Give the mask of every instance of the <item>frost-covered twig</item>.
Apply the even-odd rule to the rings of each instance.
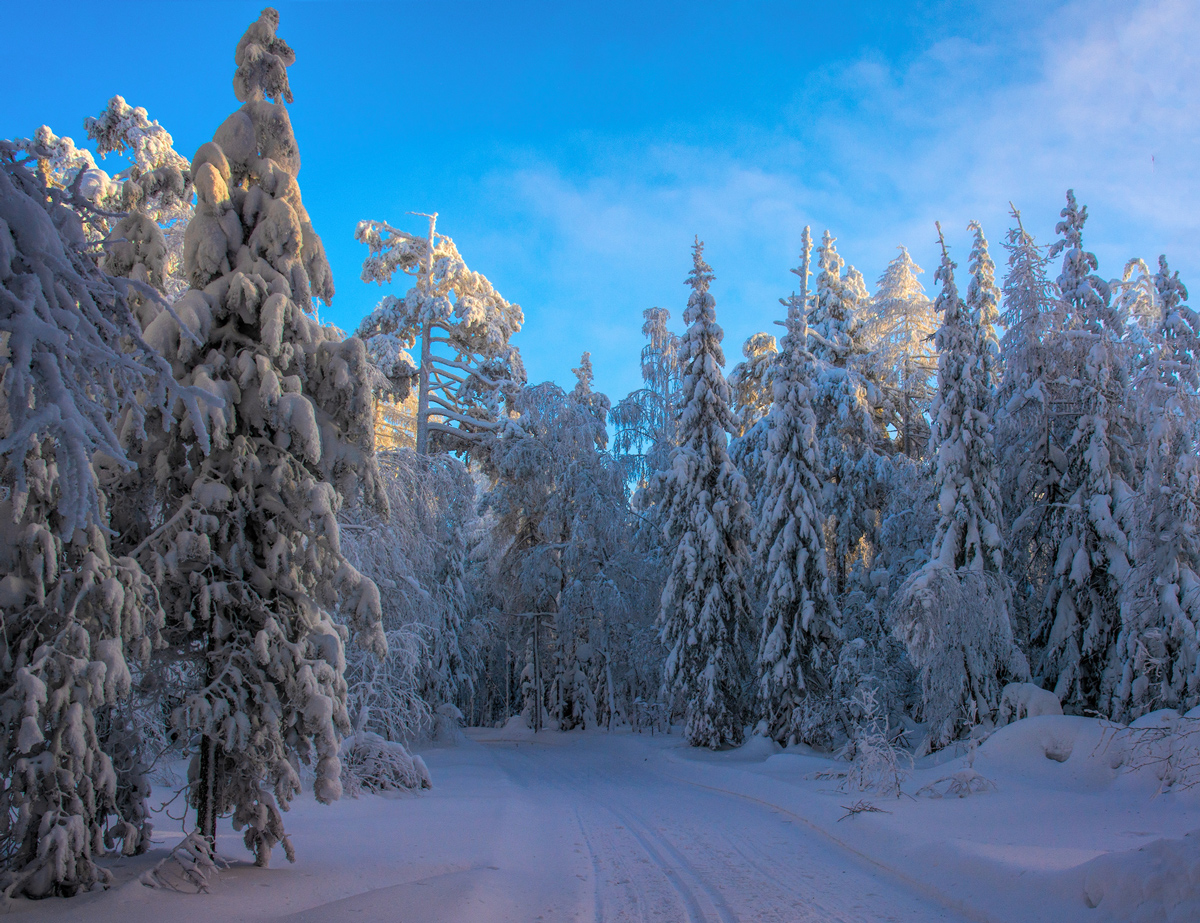
[[[851,805],[840,805],[848,813],[838,818],[839,822],[849,817],[852,817],[862,813],[881,813],[890,814],[891,812],[879,808],[869,802],[860,799],[860,800]]]
[[[1120,744],[1124,748],[1122,771],[1129,772],[1151,769],[1160,782],[1160,792],[1189,789],[1200,785],[1200,718],[1180,717],[1156,727],[1113,727],[1108,734],[1109,742]]]

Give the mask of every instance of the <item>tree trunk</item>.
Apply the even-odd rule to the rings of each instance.
[[[542,719],[543,690],[540,657],[540,629],[541,613],[534,614],[533,637],[534,645],[533,658],[535,675],[534,680],[535,709],[534,716],[534,725],[533,729],[535,733],[542,728]]]
[[[198,790],[196,799],[198,831],[207,841],[215,851],[215,832],[217,815],[216,780],[218,756],[217,749],[217,741],[205,734],[200,740],[200,756],[197,782]],[[214,655],[216,639],[210,630],[206,639],[206,662],[205,671],[206,685],[210,687],[214,679]]]
[[[217,811],[216,798],[216,766],[217,760],[216,741],[206,735],[201,739],[197,800],[197,830],[215,850],[215,831]]]
[[[420,357],[418,403],[416,426],[416,451],[418,455],[428,455],[429,377],[429,372],[431,357],[430,342],[431,332],[429,323],[425,323],[422,328]]]

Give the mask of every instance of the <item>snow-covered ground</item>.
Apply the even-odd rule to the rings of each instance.
[[[233,862],[203,895],[145,888],[137,879],[178,840],[178,824],[160,817],[157,847],[149,856],[117,863],[118,888],[76,899],[16,903],[9,912],[30,921],[87,920],[91,923],[147,923],[174,919],[336,921],[914,921],[1196,921],[1200,916],[1200,834],[1200,792],[1159,793],[1154,767],[1131,773],[1112,768],[1124,749],[1096,720],[1055,716],[1024,719],[996,733],[975,752],[969,767],[995,786],[964,798],[892,797],[842,792],[829,772],[846,766],[813,754],[780,751],[760,738],[735,751],[715,753],[683,747],[678,736],[471,729],[460,745],[423,750],[434,779],[433,791],[392,797],[366,796],[325,806],[301,797],[286,820],[298,861],[289,866],[277,850],[275,868],[250,866],[238,834],[224,827],[218,847]],[[907,794],[967,767],[968,757],[943,758],[919,766],[903,787]],[[844,816],[861,799],[882,810]]]

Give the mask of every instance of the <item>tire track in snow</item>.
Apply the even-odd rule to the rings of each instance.
[[[719,891],[709,886],[697,871],[668,841],[641,822],[613,806],[610,799],[599,798],[598,786],[593,786],[590,794],[598,806],[618,820],[677,894],[691,923],[738,923],[738,918],[732,912]],[[559,768],[539,763],[537,768],[544,778],[555,777],[554,787],[570,797],[577,797],[580,780],[565,773]],[[603,777],[589,771],[586,781],[593,782]],[[634,875],[628,879],[639,890]],[[582,820],[576,807],[576,814],[582,826]],[[613,850],[613,855],[619,855],[618,850]]]
[[[604,809],[624,823],[626,828],[669,881],[679,894],[693,923],[738,923],[736,919],[717,890],[708,886],[692,865],[663,837],[657,834],[640,822],[605,804]],[[703,905],[709,905],[707,911]]]
[[[606,921],[614,919],[607,909],[607,902],[603,899],[600,885],[603,880],[600,861],[584,822],[579,807],[575,806],[576,820],[592,861],[595,920]],[[609,883],[628,885],[633,897],[634,908],[641,923],[649,923],[649,918],[646,913],[646,897],[618,850],[613,848],[608,850],[608,856],[612,861],[614,868],[619,867],[624,873],[624,880]],[[616,908],[614,912],[622,917],[626,916],[624,908]]]
[[[642,750],[635,755],[617,747],[601,754],[562,745],[502,751],[503,768],[521,788],[552,789],[554,799],[569,803],[592,851],[593,866],[621,872],[623,878],[597,879],[597,915],[603,923],[680,919],[693,923],[734,923],[738,920],[786,923],[852,923],[953,918],[995,923],[995,918],[863,853],[801,815],[772,802],[736,791],[683,778],[647,762]],[[752,839],[772,828],[780,841],[776,849]],[[710,802],[685,795],[688,788],[724,796]],[[825,842],[839,847],[840,859],[821,847]],[[850,870],[857,890],[846,891]],[[763,827],[766,816],[782,826]],[[618,822],[615,828],[602,817],[607,814]]]
[[[858,923],[858,917],[845,917],[841,911],[831,909],[818,901],[814,883],[810,893],[803,895],[794,890],[789,892],[780,887],[778,874],[763,866],[760,859],[776,863],[780,861],[780,855],[769,853],[754,844],[752,840],[743,835],[735,835],[725,832],[722,837],[738,855],[745,866],[754,870],[760,879],[786,898],[804,900],[806,905],[806,918],[823,923]],[[817,876],[800,871],[798,876],[810,882],[815,882]],[[890,916],[889,920],[899,919]]]
[[[558,769],[545,767],[576,795],[581,781],[591,783],[589,794],[609,813],[621,820],[632,831],[640,830],[660,847],[656,865],[673,858],[686,873],[693,884],[704,896],[718,919],[725,923],[747,918],[746,913],[754,913],[753,919],[760,920],[762,913],[770,913],[769,918],[796,923],[802,919],[817,923],[861,923],[862,918],[858,909],[832,909],[818,898],[817,877],[797,868],[798,875],[810,882],[810,893],[802,893],[784,882],[795,880],[795,875],[781,876],[780,869],[766,868],[760,860],[766,860],[768,865],[778,865],[782,857],[756,847],[748,837],[738,837],[747,849],[740,846],[733,835],[720,824],[710,824],[688,831],[681,829],[674,832],[687,841],[702,844],[726,875],[742,873],[742,877],[754,880],[757,888],[736,888],[737,895],[772,893],[775,897],[774,904],[781,908],[772,912],[760,907],[740,915],[733,912],[718,891],[706,883],[707,879],[662,833],[653,832],[645,823],[631,819],[624,810],[612,807],[616,779],[610,774],[602,774],[589,769],[582,774],[567,774]],[[630,768],[654,777],[677,780],[631,761]],[[786,812],[764,803],[771,815],[784,824]],[[717,841],[729,848],[726,856],[719,856]],[[639,843],[649,855],[653,851],[639,837]],[[741,858],[741,864],[728,861],[732,853]],[[830,892],[822,892],[819,896],[828,898]],[[600,790],[606,790],[606,797],[600,797]],[[712,919],[711,915],[705,914],[703,919]],[[899,919],[890,915],[887,920]]]
[[[975,923],[1003,923],[999,919],[949,895],[929,884],[913,877],[868,855],[801,815],[781,806],[750,795],[662,773],[664,778],[697,788],[728,795],[763,806],[794,818],[811,830],[866,864],[882,871],[909,887],[913,892],[933,901],[945,909],[961,915]]]
[[[632,894],[634,907],[641,923],[663,920],[663,912],[682,902],[682,909],[691,923],[709,923],[703,916],[696,917],[688,907],[688,899],[672,876],[667,874],[661,862],[643,847],[627,824],[623,828],[628,835],[618,844],[615,836],[597,823],[594,832],[608,842],[599,845],[609,846],[600,853],[623,872],[625,880],[607,882],[616,885],[624,884]],[[531,759],[532,745],[523,750],[513,747],[498,748],[492,752],[496,763],[517,786],[526,791],[531,790],[536,783],[552,789],[572,806],[592,859],[596,920],[600,923],[627,920],[628,908],[600,906],[603,899],[599,888],[603,880],[598,873],[597,851],[592,846],[578,805],[580,777],[571,775],[552,765],[548,759]],[[660,873],[662,880],[661,889],[653,887],[659,882],[647,880],[647,870],[630,866],[625,857],[630,843],[645,854],[648,865]],[[598,778],[597,774],[586,769],[584,775],[589,782]],[[605,805],[595,802],[591,805],[612,814]],[[647,891],[661,890],[661,896],[652,897]],[[668,895],[674,895],[677,901],[671,901]]]
[[[604,915],[600,895],[599,885],[601,872],[597,856],[582,820],[578,807],[575,807],[575,813],[576,821],[588,853],[592,869],[593,911],[596,920],[604,920]]]
[[[734,913],[715,890],[703,883],[707,879],[661,834],[650,834],[691,872],[692,877],[713,900],[714,909],[723,923],[737,919],[776,920],[791,923],[862,923],[860,908],[829,908],[822,898],[829,898],[830,892],[818,890],[819,877],[805,874],[803,868],[788,868],[786,872],[779,867],[796,857],[787,850],[771,853],[755,847],[750,839],[732,832],[740,828],[726,824],[706,824],[697,829],[677,828],[674,838],[698,844],[711,858],[710,866],[719,867],[725,879],[738,878],[742,881],[731,890],[754,905]],[[808,893],[804,893],[796,886],[801,878],[809,883]],[[778,811],[770,811],[771,815],[784,824],[784,819]],[[755,897],[766,898],[766,906],[754,901]],[[889,916],[879,920],[895,920],[899,918]],[[739,845],[739,839],[748,849]]]

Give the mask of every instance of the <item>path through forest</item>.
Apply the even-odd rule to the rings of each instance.
[[[962,918],[842,849],[798,818],[778,808],[678,776],[646,750],[650,741],[628,736],[578,738],[560,736],[553,742],[480,740],[508,781],[537,801],[539,812],[562,827],[560,842],[575,839],[569,856],[559,857],[560,877],[579,879],[572,906],[555,909],[529,906],[530,915],[511,919],[539,919],[531,911],[545,913],[544,919],[700,923],[767,921],[899,921],[958,920]]]
[[[705,764],[667,758],[678,737],[595,733],[540,733],[482,730],[457,746],[425,751],[436,787],[417,796],[351,798],[326,807],[301,797],[285,820],[298,854],[293,866],[277,851],[275,868],[259,869],[240,859],[218,877],[211,894],[182,894],[146,889],[134,877],[151,859],[130,859],[116,872],[126,883],[110,891],[73,900],[18,904],[15,915],[39,921],[88,919],[92,923],[146,923],[178,919],[461,923],[600,921],[607,923],[727,923],[903,921],[910,922],[969,920],[938,902],[935,896],[843,848],[796,814],[722,789]],[[219,849],[230,858],[246,855],[237,833],[226,828],[219,837]],[[178,833],[162,828],[159,840],[173,845]]]

